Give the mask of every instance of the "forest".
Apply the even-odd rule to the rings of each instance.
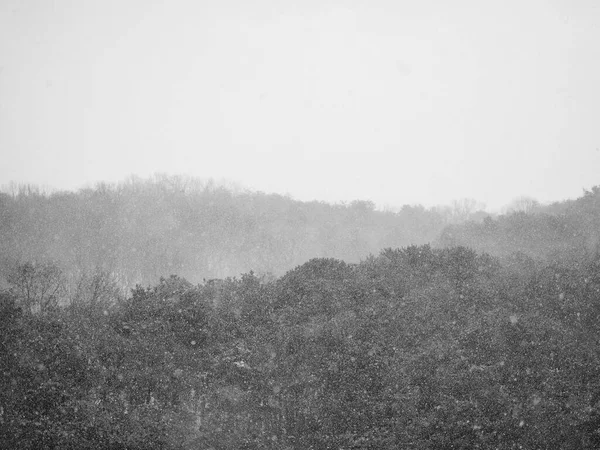
[[[304,449],[600,449],[600,185],[584,192],[580,198],[490,215],[467,202],[448,209],[406,206],[396,211],[379,211],[368,200],[339,205],[295,201],[288,197],[247,192],[172,176],[49,194],[26,188],[0,195],[0,448],[141,450]]]

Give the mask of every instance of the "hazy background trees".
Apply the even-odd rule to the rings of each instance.
[[[74,192],[45,192],[30,186],[19,188],[13,186],[0,196],[0,247],[1,253],[0,274],[5,274],[16,263],[36,260],[57,262],[68,274],[88,274],[100,271],[110,273],[126,286],[155,282],[165,274],[176,273],[195,282],[211,278],[232,276],[252,270],[258,273],[282,274],[287,270],[313,257],[334,257],[356,262],[381,248],[430,242],[438,235],[445,223],[443,216],[435,211],[416,206],[406,206],[396,213],[376,210],[372,202],[356,201],[348,205],[296,201],[284,196],[244,191],[237,187],[182,177],[157,175],[149,179],[132,178],[117,184],[101,184]]]
[[[556,258],[591,259],[598,253],[600,238],[600,189],[595,187],[588,191],[584,191],[583,196],[577,199],[543,205],[527,197],[515,200],[508,208],[509,212],[495,217],[489,217],[478,223],[473,221],[460,224],[452,224],[443,230],[435,244],[441,246],[449,246],[462,245],[497,256],[505,257],[518,252],[537,259]]]

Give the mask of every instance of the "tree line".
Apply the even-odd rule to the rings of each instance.
[[[448,216],[432,209],[407,205],[395,212],[377,210],[372,202],[357,201],[346,204],[330,204],[322,202],[300,202],[285,196],[247,191],[209,181],[183,177],[158,175],[147,179],[134,178],[115,184],[101,184],[74,192],[45,192],[31,186],[13,187],[0,194],[0,274],[5,276],[15,263],[30,261],[53,261],[75,280],[100,270],[114,274],[122,285],[133,287],[137,284],[154,284],[163,276],[174,273],[196,283],[206,279],[235,276],[252,270],[257,273],[280,275],[313,257],[334,257],[353,263],[386,247],[398,247],[430,242],[442,231]]]

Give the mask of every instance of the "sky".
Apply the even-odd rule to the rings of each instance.
[[[251,189],[290,195],[300,200],[349,201],[360,199],[388,206],[408,204],[438,205],[473,197],[493,211],[524,194],[545,202],[577,197],[600,182],[600,2],[596,0],[508,0],[504,1],[446,0],[302,0],[212,0],[0,0],[0,186],[10,182],[31,183],[56,189],[77,189],[100,181],[117,182],[133,174],[144,177],[159,173],[228,180]]]

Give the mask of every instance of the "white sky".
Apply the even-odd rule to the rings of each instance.
[[[145,176],[158,172],[230,179],[252,189],[290,194],[301,200],[345,201],[368,198],[380,205],[419,203],[430,206],[466,197],[476,198],[495,210],[521,194],[547,201],[579,196],[583,189],[600,183],[600,0],[581,0],[436,0],[293,1],[277,0],[152,1],[148,0],[0,0],[0,185],[13,180],[71,190],[96,181],[118,181],[132,174]]]

